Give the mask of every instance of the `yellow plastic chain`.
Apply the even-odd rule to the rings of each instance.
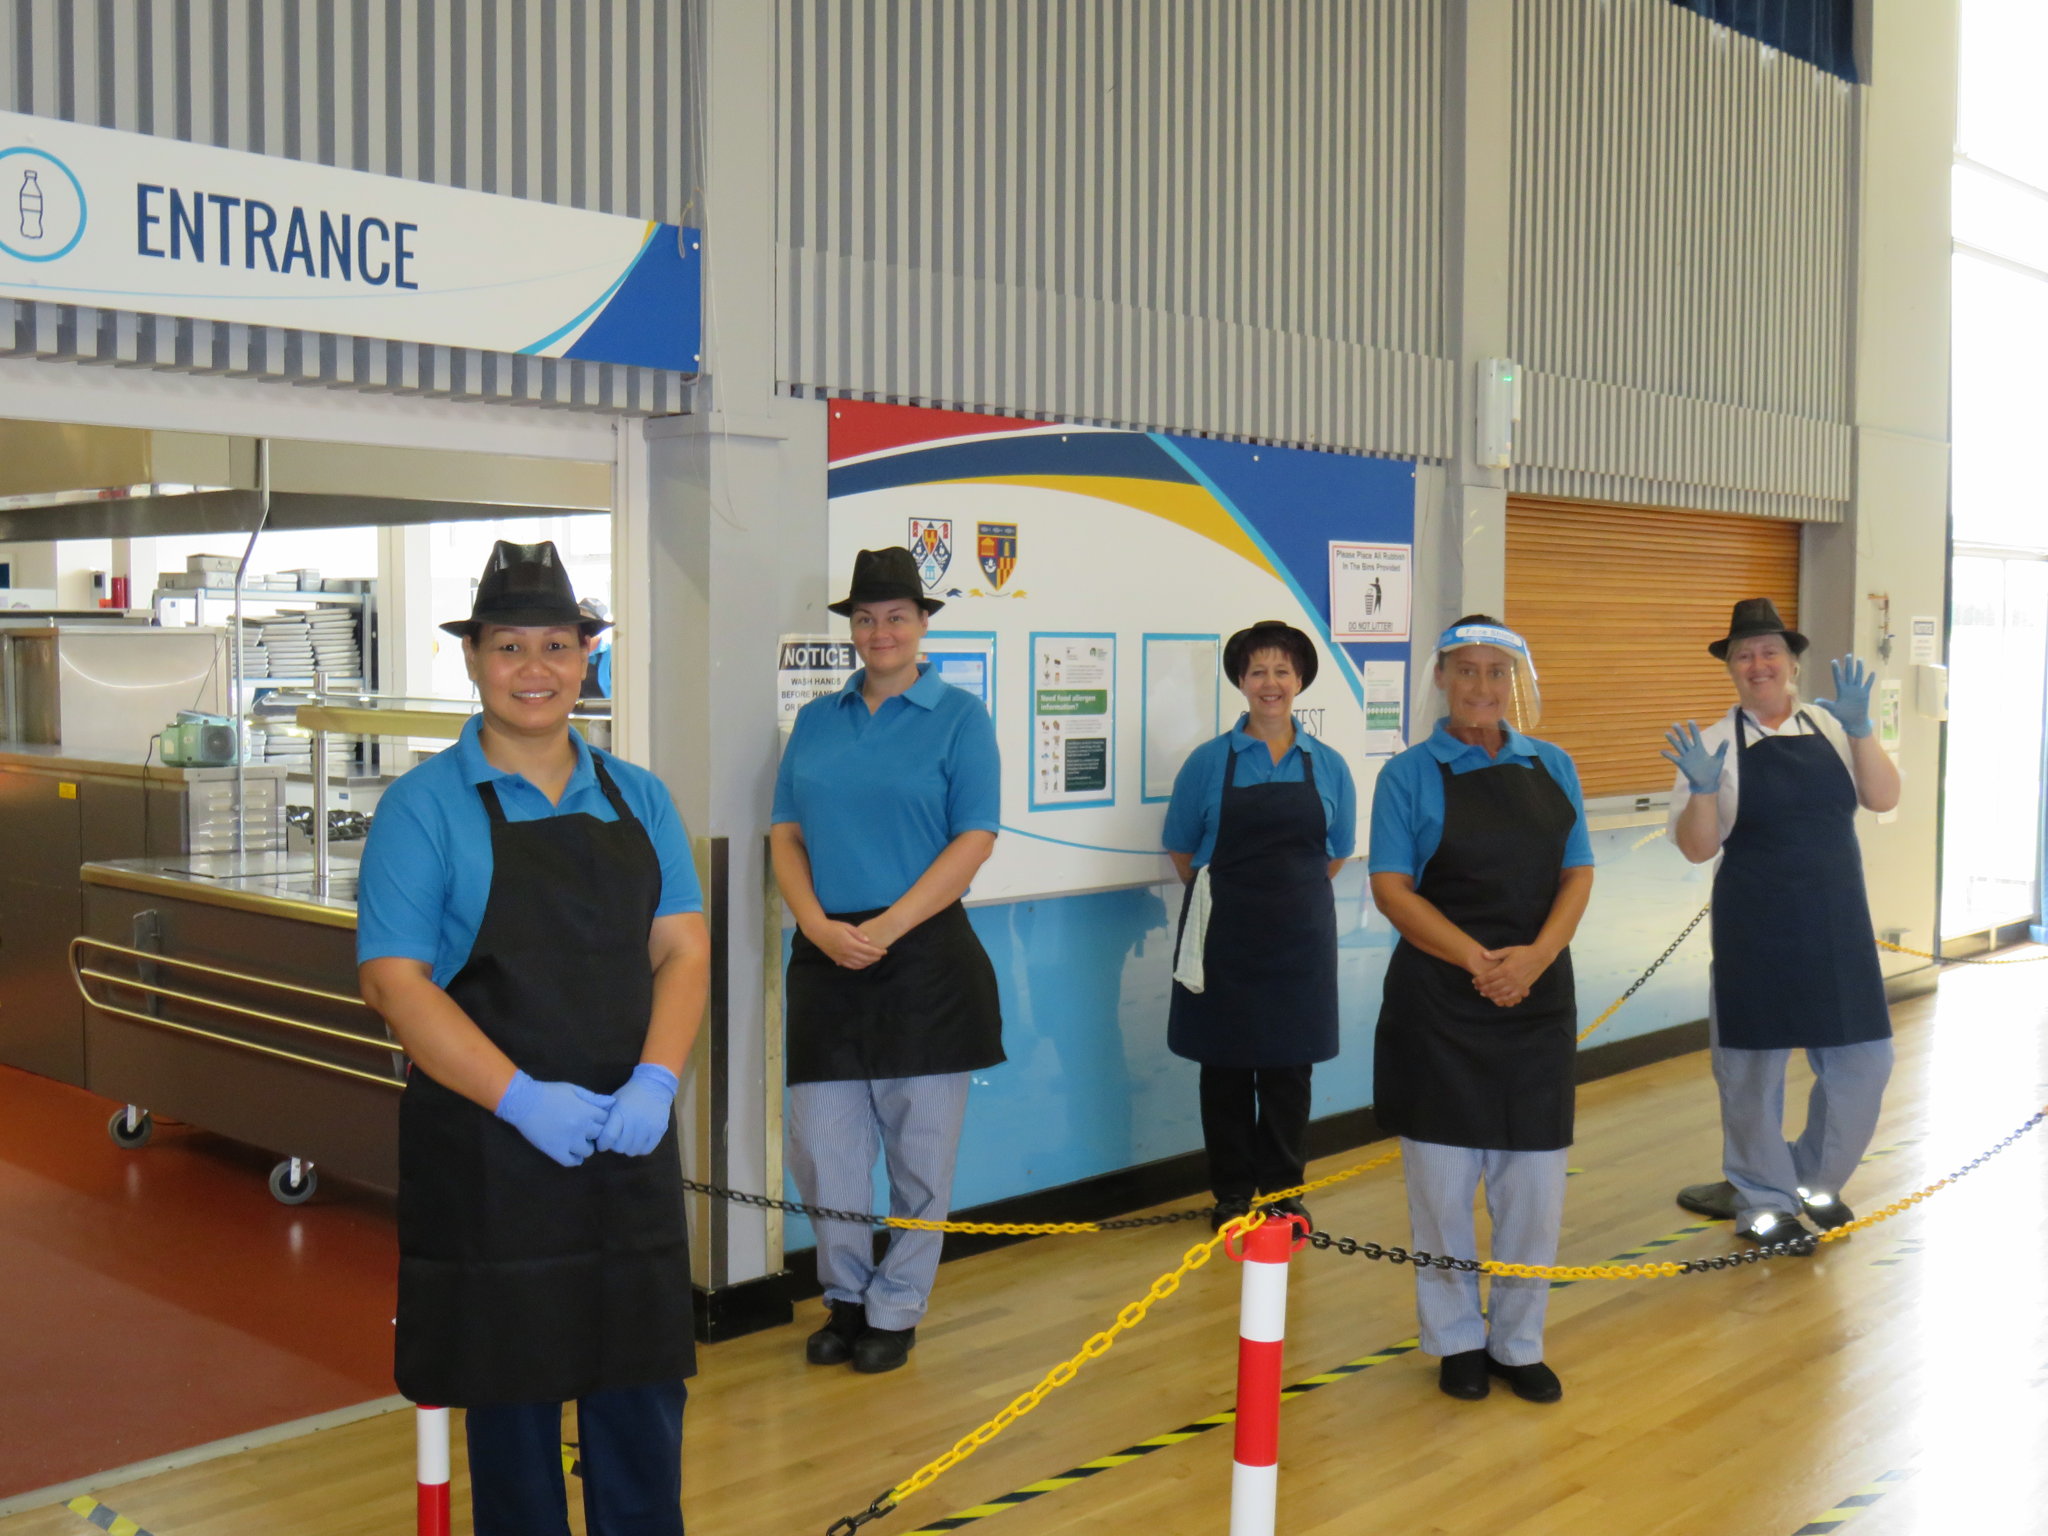
[[[1997,958],[1947,957],[1877,939],[1878,947],[1895,952],[1947,964],[1996,965],[2039,962],[2048,959],[2048,951],[2031,955]]]
[[[1037,1407],[1051,1393],[1074,1379],[1081,1367],[1107,1353],[1121,1335],[1142,1321],[1154,1304],[1175,1294],[1185,1277],[1204,1266],[1221,1245],[1264,1219],[1253,1214],[1233,1219],[1209,1239],[1188,1249],[1177,1267],[1154,1281],[1144,1296],[1122,1308],[1111,1326],[1091,1336],[1075,1355],[1051,1369],[1033,1388],[1017,1397],[989,1420],[959,1440],[947,1451],[890,1489],[880,1502],[889,1508],[929,1485]],[[1329,1184],[1345,1174],[1318,1182]]]

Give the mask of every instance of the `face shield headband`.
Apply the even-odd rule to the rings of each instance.
[[[1510,676],[1504,680],[1506,696],[1499,701],[1498,716],[1522,734],[1532,734],[1541,719],[1541,700],[1536,671],[1526,641],[1518,633],[1499,625],[1465,624],[1453,626],[1442,633],[1437,644],[1436,665],[1442,671],[1452,653],[1471,647],[1489,647],[1506,654],[1510,664]],[[1443,683],[1447,688],[1451,678],[1443,676]]]

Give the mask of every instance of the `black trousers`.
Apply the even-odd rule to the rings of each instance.
[[[1218,1201],[1246,1201],[1256,1194],[1289,1188],[1305,1182],[1306,1136],[1310,1116],[1312,1065],[1257,1068],[1227,1068],[1204,1064],[1200,1070],[1200,1108],[1213,1192]]]
[[[679,1381],[600,1391],[578,1401],[578,1447],[586,1527],[591,1536],[684,1536],[680,1504],[682,1423],[687,1393],[685,1382]],[[471,1407],[465,1414],[475,1536],[569,1536],[562,1454],[562,1406],[559,1402]]]

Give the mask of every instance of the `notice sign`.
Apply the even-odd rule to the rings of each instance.
[[[776,684],[778,726],[785,738],[793,728],[796,715],[806,703],[841,690],[859,666],[858,659],[850,640],[826,635],[784,635],[779,640]]]
[[[1033,751],[1031,806],[1032,810],[1110,805],[1114,802],[1115,636],[1106,634],[1033,634],[1032,639],[1033,693]]]
[[[1331,636],[1336,641],[1407,641],[1410,637],[1410,610],[1412,544],[1364,544],[1332,541],[1329,546]]]

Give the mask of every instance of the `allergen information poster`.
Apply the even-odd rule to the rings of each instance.
[[[1106,805],[1114,802],[1116,638],[1111,633],[1079,634],[1034,633],[1032,637],[1033,692],[1032,697],[1033,735],[1032,810]]]

